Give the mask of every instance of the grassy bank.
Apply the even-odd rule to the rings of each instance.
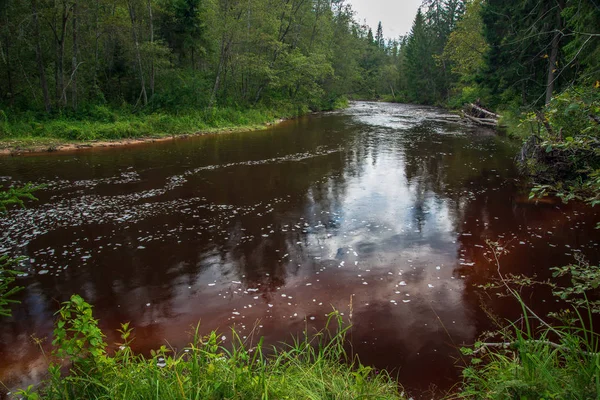
[[[266,350],[261,339],[254,344],[243,341],[234,330],[224,333],[213,332],[205,337],[200,337],[197,328],[190,346],[176,352],[163,346],[149,357],[134,354],[131,349],[132,330],[125,323],[120,331],[122,341],[114,354],[109,354],[96,320],[92,316],[92,307],[75,294],[61,309],[55,327],[49,379],[38,389],[31,387],[17,394],[26,399],[225,399],[402,399],[398,385],[385,373],[377,373],[350,356],[344,350],[347,329],[338,313],[331,313],[324,331],[295,340],[293,345]],[[58,366],[69,365],[68,372]]]
[[[489,342],[479,342],[471,349],[462,349],[466,354],[472,356],[473,365],[463,370],[464,379],[459,394],[451,398],[471,399],[597,399],[600,394],[600,337],[594,330],[590,320],[586,324],[581,315],[568,311],[561,314],[556,327],[545,326],[540,328],[545,322],[525,311],[522,326],[513,325],[497,332]]]
[[[179,135],[246,129],[250,130],[261,128],[282,118],[290,118],[302,114],[302,110],[283,109],[279,110],[255,109],[217,108],[185,111],[177,113],[159,112],[135,114],[127,111],[114,110],[101,106],[95,106],[86,111],[71,115],[67,114],[63,115],[25,114],[10,117],[0,111],[0,149],[11,150],[51,150],[65,144],[81,144],[97,141],[124,141],[134,139],[161,138]]]
[[[471,365],[463,370],[463,381],[457,394],[451,398],[470,399],[600,399],[600,336],[594,327],[595,315],[600,313],[600,303],[598,299],[598,284],[600,277],[600,267],[589,264],[581,254],[575,256],[576,264],[552,268],[553,278],[563,278],[542,281],[520,275],[502,274],[499,260],[500,256],[507,253],[506,249],[498,243],[489,242],[498,270],[498,277],[481,288],[489,294],[512,298],[522,311],[522,317],[510,323],[491,317],[497,327],[497,331],[484,333],[472,347],[461,349],[463,354],[471,357]],[[566,307],[546,315],[536,313],[522,296],[523,288],[543,287],[551,289],[553,295]]]

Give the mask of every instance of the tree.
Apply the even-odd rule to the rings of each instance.
[[[36,0],[31,0],[31,4],[33,23],[33,34],[35,42],[36,54],[36,59],[38,67],[39,76],[41,89],[43,94],[44,104],[46,111],[50,112],[51,108],[47,81],[43,56],[42,51],[40,33],[40,28],[38,11],[37,2]]]
[[[383,35],[383,30],[381,21],[379,21],[375,38],[375,42],[378,47],[383,48],[385,47],[385,39]]]
[[[452,71],[460,76],[460,80],[471,82],[484,66],[484,56],[488,49],[488,46],[483,35],[483,21],[480,14],[481,10],[482,0],[474,0],[467,4],[465,13],[462,19],[457,23],[456,28],[450,35],[443,52],[443,57],[452,63]]]
[[[567,0],[562,13],[564,19],[565,31],[561,40],[561,49],[567,62],[563,64],[563,68],[558,73],[562,75],[564,70],[577,70],[577,77],[585,81],[592,79],[598,79],[597,73],[600,56],[600,35],[598,35],[598,28],[600,25],[600,4],[595,0],[583,0],[579,1],[571,0]],[[569,41],[564,41],[567,34],[572,39]]]
[[[370,27],[368,30],[367,38],[367,42],[370,44],[371,44],[375,43],[372,30]]]
[[[394,88],[380,82],[384,70],[392,72],[396,68],[386,68],[397,59],[388,53],[381,23],[375,39],[370,28],[359,25],[349,4],[344,0],[65,0],[15,2],[0,0],[0,108],[10,107],[15,119],[25,111],[45,111],[51,116],[87,117],[104,119],[114,109],[144,112],[203,108],[209,106],[281,108],[298,112],[330,106],[345,95],[371,97],[388,94]]]
[[[438,95],[433,76],[435,72],[435,65],[433,57],[433,52],[431,40],[426,24],[425,17],[420,8],[414,20],[412,28],[407,40],[404,57],[404,71],[406,75],[408,100],[419,103],[432,104]]]
[[[187,62],[192,69],[197,69],[197,57],[206,53],[208,44],[206,34],[206,24],[202,17],[203,6],[201,0],[162,0],[161,5],[162,11],[160,17],[160,32],[172,51],[177,57],[178,64],[184,66]]]
[[[558,87],[562,87],[562,79],[566,79],[568,75],[562,75],[560,81],[554,74],[561,62],[559,42],[563,41],[560,33],[563,26],[562,15],[563,1],[548,2],[540,0],[520,0],[516,2],[501,0],[490,0],[482,3],[482,15],[484,23],[484,36],[491,47],[486,56],[486,66],[480,82],[490,90],[492,104],[511,103],[516,106],[528,106],[533,107],[543,105],[543,99],[547,97]]]

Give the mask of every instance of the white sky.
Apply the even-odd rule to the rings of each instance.
[[[373,30],[375,35],[378,22],[381,21],[383,26],[383,33],[386,38],[396,38],[400,35],[407,34],[410,30],[418,9],[423,0],[348,0],[356,14],[356,19],[361,23],[366,19],[367,23]]]

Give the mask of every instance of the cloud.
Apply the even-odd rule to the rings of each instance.
[[[407,34],[410,30],[417,11],[423,0],[348,0],[356,12],[358,21],[362,23],[366,19],[368,25],[372,27],[375,32],[378,22],[382,21],[384,36],[388,38],[397,38],[398,36]]]

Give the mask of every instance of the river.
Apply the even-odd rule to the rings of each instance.
[[[487,240],[500,242],[510,253],[501,258],[502,271],[548,277],[550,267],[571,263],[579,251],[596,263],[600,257],[597,210],[576,204],[565,205],[555,201],[532,202],[513,162],[519,145],[490,131],[444,120],[444,110],[419,106],[360,102],[341,112],[317,114],[286,122],[263,131],[215,134],[137,146],[0,158],[0,184],[42,183],[47,185],[25,209],[14,209],[0,219],[0,254],[25,255],[19,283],[27,288],[16,297],[22,303],[13,308],[13,316],[0,323],[0,379],[8,388],[40,381],[47,363],[33,336],[47,349],[51,339],[53,316],[61,303],[77,292],[92,304],[102,329],[113,333],[121,322],[130,321],[135,330],[134,349],[144,352],[166,343],[179,349],[187,343],[192,326],[200,321],[202,333],[219,328],[230,341],[227,328],[235,324],[243,337],[264,336],[268,343],[286,341],[306,328],[311,332],[323,327],[328,313],[337,308],[351,323],[352,350],[366,364],[389,369],[416,396],[446,391],[460,379],[460,345],[473,343],[483,331],[493,328],[481,302],[501,318],[517,318],[521,310],[512,301],[483,294],[476,286],[496,277],[498,267],[491,261]],[[555,300],[542,288],[526,297],[532,307],[543,311],[554,307]],[[118,336],[110,332],[108,342],[116,342]]]

